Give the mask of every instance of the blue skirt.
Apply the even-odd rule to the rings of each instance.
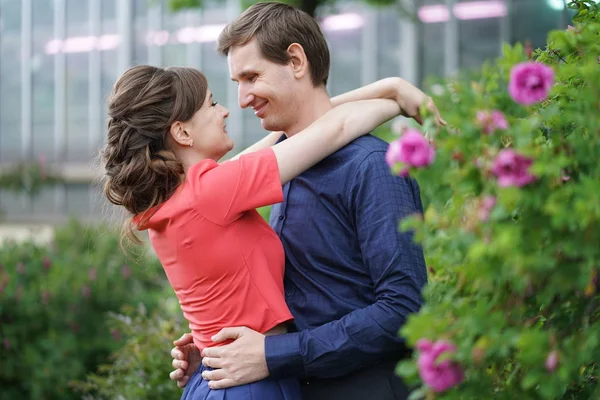
[[[268,378],[257,382],[225,389],[220,389],[214,390],[209,388],[208,381],[202,378],[202,371],[212,369],[201,365],[188,382],[182,395],[181,400],[302,400],[301,396],[300,385],[298,379],[285,379],[277,380]]]

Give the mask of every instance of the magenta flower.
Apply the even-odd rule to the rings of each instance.
[[[18,274],[22,274],[25,273],[25,267],[24,263],[20,262],[19,262],[16,267],[16,271]]]
[[[49,303],[50,299],[50,294],[49,292],[44,290],[41,294],[41,299],[43,304],[46,305]]]
[[[555,371],[559,363],[559,356],[557,351],[553,349],[548,355],[545,362],[545,367],[547,371],[551,373]]]
[[[91,281],[95,281],[97,278],[97,270],[94,268],[90,268],[88,272],[88,277]]]
[[[456,362],[446,358],[438,361],[438,358],[446,353],[451,354],[456,351],[456,347],[451,343],[444,340],[440,340],[434,343],[426,339],[422,339],[417,342],[416,347],[420,352],[417,364],[420,376],[424,383],[436,392],[442,392],[462,383],[464,379],[464,375],[461,367]]]
[[[128,279],[131,275],[132,273],[131,268],[127,265],[125,265],[122,267],[121,274],[124,279]]]
[[[83,297],[88,298],[91,296],[91,289],[86,285],[87,286],[83,286],[81,290],[81,294]]]
[[[479,220],[484,221],[484,222],[488,220],[491,212],[496,203],[496,198],[493,196],[487,196],[482,199],[478,211],[478,216]]]
[[[543,64],[534,62],[524,62],[514,66],[511,72],[510,80],[508,89],[511,96],[515,102],[524,105],[529,105],[537,103],[543,100],[547,97],[550,90],[553,84],[554,78],[554,71],[549,67]]]
[[[9,350],[11,347],[11,343],[9,339],[5,338],[3,340],[3,345],[6,350]]]
[[[502,187],[507,187],[511,186],[520,187],[527,185],[532,182],[535,181],[536,177],[528,172],[528,168],[532,164],[533,160],[515,152],[513,149],[503,149],[498,155],[494,161],[492,169],[492,173],[498,178],[498,185]]]
[[[509,125],[503,113],[497,110],[489,111],[482,111],[477,111],[477,119],[482,129],[485,134],[492,134],[496,130],[505,130],[509,128]]]
[[[386,161],[391,168],[398,163],[403,164],[404,168],[400,171],[399,175],[403,176],[407,176],[409,167],[421,168],[429,165],[435,160],[435,150],[424,136],[416,129],[408,128],[405,132],[398,140],[391,142],[385,156]]]
[[[119,330],[118,329],[114,329],[112,330],[111,331],[111,335],[114,341],[120,341],[121,339],[121,334]]]
[[[49,270],[52,264],[52,262],[49,257],[45,256],[43,260],[43,267],[46,271]]]

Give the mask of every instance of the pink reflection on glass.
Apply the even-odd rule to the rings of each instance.
[[[364,25],[364,20],[359,14],[351,13],[344,14],[334,15],[326,17],[323,21],[322,26],[324,30],[332,31],[336,31],[358,29]]]
[[[64,40],[54,39],[49,41],[45,46],[45,51],[47,54],[70,53],[88,52],[96,49],[101,50],[110,50],[118,47],[120,40],[119,35],[113,34],[108,35],[103,35],[99,37],[93,36],[81,36],[68,38]]]
[[[84,52],[89,51],[95,48],[97,38],[93,36],[80,36],[78,37],[74,37],[68,38],[63,42],[63,46],[62,51],[66,53],[73,53]]]
[[[454,7],[454,13],[457,18],[463,20],[494,18],[506,17],[507,13],[507,9],[505,3],[502,1],[478,1],[474,2],[457,3]]]
[[[431,5],[421,7],[418,11],[418,15],[420,20],[425,23],[435,23],[448,21],[450,18],[450,14],[448,8],[444,5]]]
[[[48,54],[55,54],[59,53],[62,49],[62,41],[57,39],[53,39],[48,42],[45,46],[45,52]]]
[[[207,25],[195,28],[196,27],[186,27],[179,29],[176,33],[176,37],[178,42],[182,43],[205,42],[212,42],[216,41],[219,35],[226,25],[221,24],[219,25]]]
[[[168,31],[164,30],[159,30],[161,31],[149,31],[146,37],[146,44],[149,45],[163,46],[168,43],[170,35]]]
[[[507,8],[504,0],[493,0],[491,1],[481,1],[461,2],[454,5],[453,12],[456,18],[460,20],[471,20],[478,19],[499,18],[507,16]],[[420,7],[418,11],[418,15],[421,21],[425,23],[434,23],[445,22],[450,19],[450,13],[447,7],[441,3],[437,5],[431,5]]]
[[[195,38],[195,28],[189,27],[185,27],[180,29],[176,32],[176,38],[179,43],[190,43],[194,42]]]
[[[117,48],[120,42],[120,39],[119,35],[115,34],[112,34],[108,35],[101,35],[98,41],[98,49],[101,50],[111,50]]]

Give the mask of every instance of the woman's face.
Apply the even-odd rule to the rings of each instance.
[[[229,115],[229,111],[224,107],[218,104],[213,99],[211,90],[207,90],[207,93],[205,101],[201,108],[195,113],[191,119],[183,124],[184,128],[190,136],[192,140],[192,144],[191,148],[202,154],[204,157],[213,159],[216,161],[223,157],[228,152],[233,149],[234,143],[228,135],[226,129],[226,119]]]

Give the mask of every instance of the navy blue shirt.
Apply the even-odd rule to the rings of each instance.
[[[417,311],[422,303],[421,292],[427,280],[426,268],[421,247],[412,241],[412,234],[399,232],[399,219],[422,211],[419,189],[415,179],[392,176],[384,158],[388,143],[367,134],[338,151],[284,186],[284,202],[272,207],[270,222],[282,241],[286,257],[284,288],[287,303],[294,317],[298,332],[266,337],[265,348],[268,368],[272,377],[327,377],[340,376],[369,366],[405,348],[398,332],[410,313]]]

